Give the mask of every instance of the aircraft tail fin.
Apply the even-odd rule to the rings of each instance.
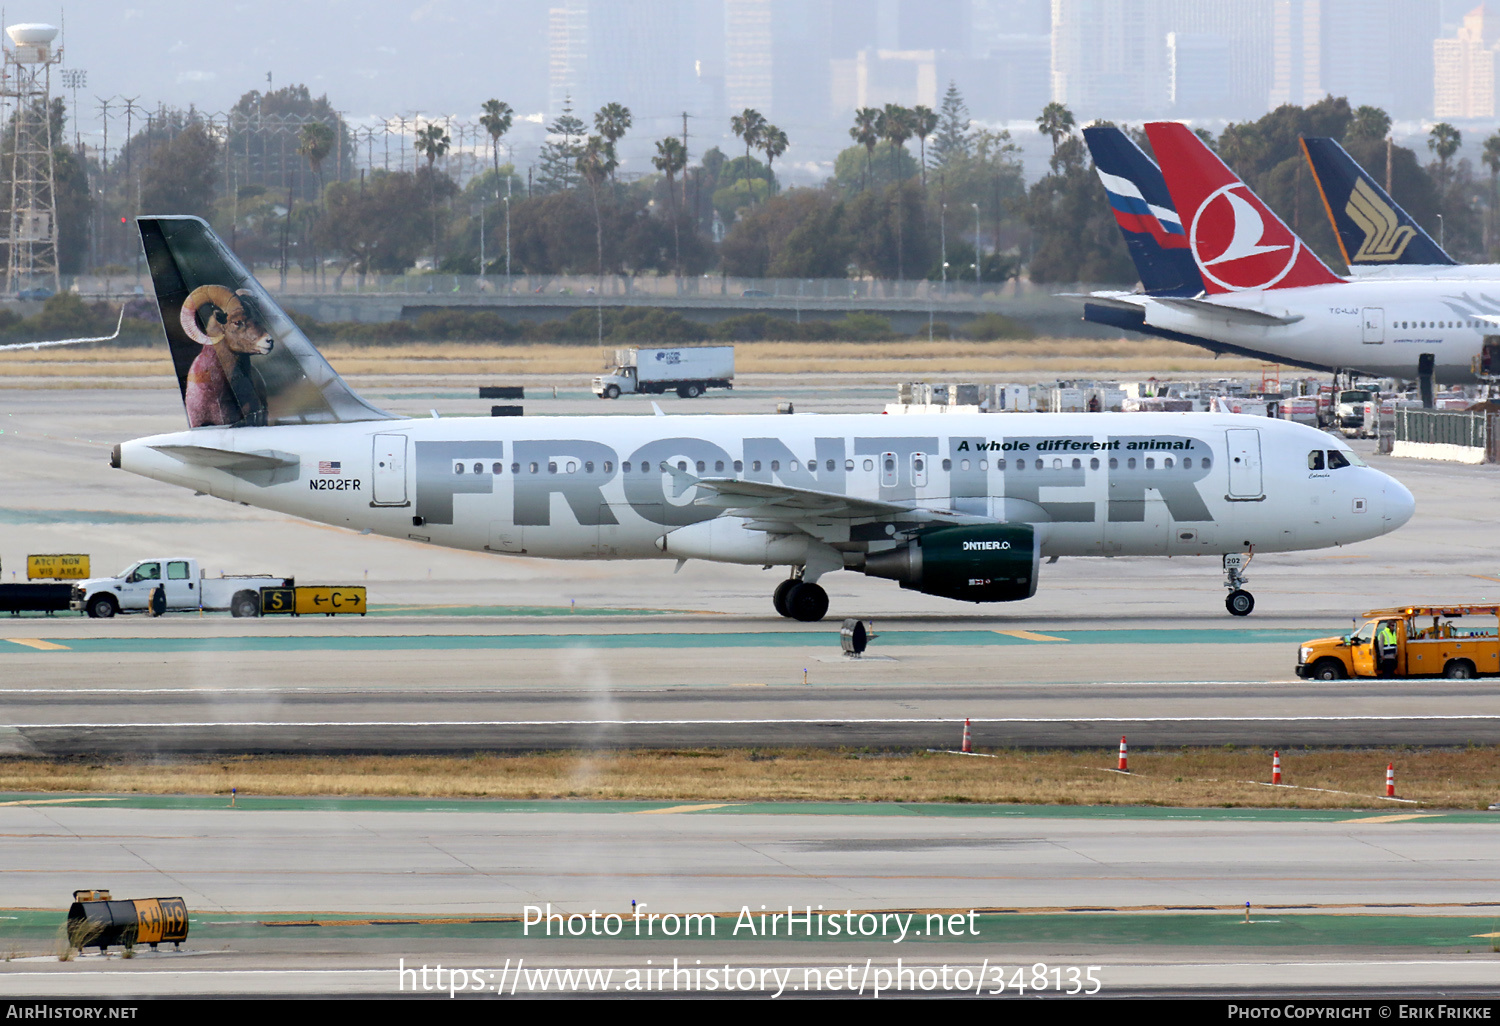
[[[1191,130],[1177,122],[1154,122],[1145,126],[1172,198],[1188,229],[1189,246],[1209,294],[1281,289],[1343,282]]]
[[[366,402],[350,389],[295,324],[201,218],[187,216],[141,216],[137,221],[190,427],[214,426],[239,427],[385,420],[393,417]]]
[[[1402,265],[1456,265],[1456,261],[1437,244],[1336,141],[1330,138],[1304,137],[1301,142],[1315,181],[1335,230],[1346,262],[1351,268]]]
[[[1115,217],[1147,295],[1194,296],[1202,292],[1205,286],[1188,246],[1188,237],[1159,168],[1125,133],[1115,126],[1085,127],[1083,133]]]

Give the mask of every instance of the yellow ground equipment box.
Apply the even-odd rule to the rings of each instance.
[[[86,579],[90,577],[90,556],[82,554],[53,554],[49,555],[28,555],[27,560],[27,580],[52,579],[50,580]]]
[[[364,615],[367,611],[365,586],[299,586],[292,588],[261,588],[262,614],[322,615],[353,614]]]

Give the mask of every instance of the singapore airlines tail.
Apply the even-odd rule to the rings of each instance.
[[[1344,280],[1336,275],[1186,126],[1173,122],[1148,123],[1145,127],[1177,210],[1187,227],[1189,247],[1203,279],[1206,292],[1212,295],[1340,283]]]
[[[1085,127],[1083,133],[1115,217],[1147,295],[1159,296],[1197,296],[1205,286],[1188,247],[1188,236],[1170,196],[1159,168],[1125,133],[1115,126]]]
[[[1330,138],[1303,137],[1301,143],[1327,212],[1334,226],[1344,259],[1351,269],[1408,265],[1429,266],[1453,266],[1457,264],[1355,161],[1338,142]]]
[[[186,216],[142,216],[137,221],[190,427],[241,427],[385,420],[393,418],[356,395],[316,350],[309,340],[201,218]]]

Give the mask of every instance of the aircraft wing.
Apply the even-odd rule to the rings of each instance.
[[[123,321],[124,311],[123,305],[113,334],[109,336],[41,341],[0,345],[0,351],[27,349],[37,349],[47,347],[96,342],[109,341],[118,338]]]
[[[1152,302],[1158,303],[1194,314],[1252,326],[1281,326],[1295,323],[1303,319],[1303,315],[1286,312],[1278,313],[1245,308],[1196,298],[1152,297]]]
[[[999,523],[995,518],[849,496],[838,493],[767,483],[724,478],[720,479],[697,479],[683,483],[699,490],[693,504],[726,510],[732,515],[759,521],[840,520],[865,520],[898,519],[907,522],[969,524]]]

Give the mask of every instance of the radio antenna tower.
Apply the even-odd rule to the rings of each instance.
[[[62,62],[62,48],[52,46],[59,29],[48,24],[26,23],[6,27],[11,46],[4,53],[4,76],[0,94],[14,109],[13,151],[9,203],[0,230],[5,230],[8,254],[5,289],[10,295],[27,288],[50,287],[54,293],[61,290],[57,254],[57,234],[50,85],[51,68]]]

